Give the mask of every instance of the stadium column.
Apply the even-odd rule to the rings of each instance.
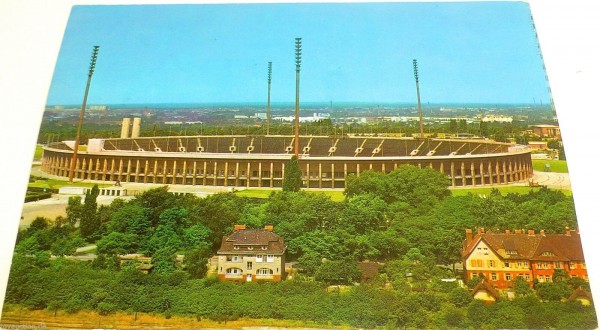
[[[149,161],[147,160],[145,161],[144,172],[144,176],[143,183],[147,183],[148,172],[149,166]]]
[[[356,165],[356,169],[357,173],[356,174],[358,178],[360,175],[360,163],[357,163]]]
[[[282,161],[281,166],[282,164],[281,178],[283,183],[283,179],[285,176],[285,162]]]
[[[229,177],[228,168],[228,163],[229,162],[225,161],[224,170],[224,186],[227,187],[228,185],[228,175]]]
[[[89,161],[88,168],[88,172],[87,179],[92,180],[93,178],[94,166],[94,162],[92,158],[90,158]]]
[[[319,162],[318,167],[318,185],[321,190],[322,187],[322,164],[323,163]]]
[[[187,184],[187,161],[183,161],[183,170],[182,168],[183,174],[182,184]]]
[[[105,158],[103,163],[102,178],[101,178],[104,182],[106,179],[106,175],[108,168],[108,162],[106,158]]]
[[[131,172],[131,159],[128,159],[127,165],[126,176],[125,182],[130,182]]]
[[[465,163],[463,162],[461,162],[461,172],[462,182],[462,186],[466,186],[466,172]]]
[[[472,182],[471,181],[472,186],[476,186],[476,184],[475,165],[473,161],[471,161],[470,168],[470,170]]]
[[[496,183],[500,184],[501,182],[500,168],[500,164],[498,160],[496,160],[496,167],[495,165],[496,171]]]
[[[123,164],[123,160],[121,159],[119,159],[118,176],[117,180],[121,181],[122,177]]]
[[[64,159],[62,156],[60,159],[58,170],[57,172],[58,174],[56,175],[62,176],[63,174],[63,173]]]
[[[373,170],[373,164],[371,163],[369,163],[369,170]]]
[[[444,161],[440,162],[440,167],[439,169],[440,173],[444,174],[444,162],[442,162]]]
[[[258,187],[262,187],[262,163],[263,162],[259,161],[258,166]]]
[[[332,162],[331,167],[331,188],[335,188],[335,166]]]
[[[509,178],[512,183],[514,180],[513,167],[513,163],[511,162],[509,162],[509,166],[508,168],[509,174]]]
[[[162,184],[167,184],[167,162],[168,161],[164,160],[162,170]],[[167,143],[167,147],[168,149],[168,145]]]
[[[75,171],[79,171],[79,178],[81,179],[85,179],[85,169],[87,165],[86,159],[84,157],[81,163],[81,167],[79,170],[79,168]],[[79,159],[78,159],[77,165],[80,166]]]
[[[177,162],[178,161],[174,160],[173,161],[172,177],[171,182],[173,184],[177,184]]]
[[[451,165],[450,171],[451,173],[451,183],[452,187],[454,187],[456,186],[455,177],[455,164],[452,160]]]
[[[205,159],[203,166],[203,173],[202,178],[203,176],[203,181],[202,185],[206,186],[207,174],[207,162]]]
[[[274,184],[274,164],[271,160],[270,165],[270,188],[273,188]]]
[[[109,181],[114,181],[115,164],[115,159],[113,159],[115,158],[111,159],[111,165],[110,172]]]
[[[94,177],[95,180],[98,180],[98,174],[99,176],[101,165],[99,157],[97,160],[96,158],[96,165]]]
[[[214,161],[213,172],[213,185],[216,186],[217,184],[217,161]]]
[[[310,164],[311,163],[307,162],[306,167],[306,173],[307,183],[307,187],[305,188],[310,188]]]
[[[503,183],[507,183],[507,171],[506,160],[503,160],[502,168],[503,174],[503,179],[504,179]]]
[[[518,170],[519,177],[519,181],[525,180],[524,179],[524,170],[523,166],[522,159],[520,156],[518,162],[518,166],[519,172]]]
[[[480,181],[481,185],[485,185],[485,181],[484,168],[484,164],[482,160],[480,163],[480,174],[479,172],[480,177]]]
[[[136,169],[135,173],[134,182],[137,183],[139,182],[140,163],[140,161],[138,158],[136,161]]]
[[[236,162],[235,173],[235,186],[239,186],[239,162],[240,161]]]
[[[194,161],[193,164],[193,172],[192,185],[196,185],[197,173],[197,161]]]
[[[488,163],[488,175],[489,177],[488,182],[491,186],[493,183],[493,178],[492,163],[490,160]]]
[[[344,173],[344,188],[346,188],[346,180],[348,176],[348,167],[347,163],[344,163],[344,169],[343,167]]]
[[[246,185],[249,189],[250,185],[250,180],[251,178],[250,173],[251,165],[249,160],[247,164],[246,181]]]

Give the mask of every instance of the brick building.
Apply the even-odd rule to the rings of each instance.
[[[567,228],[565,234],[546,234],[543,230],[536,234],[533,230],[524,231],[520,230],[498,233],[479,229],[474,237],[471,229],[466,229],[466,238],[463,242],[462,258],[464,262],[465,276],[466,280],[476,278],[482,274],[494,288],[501,289],[510,288],[516,279],[520,278],[532,284],[535,279],[540,282],[551,282],[555,270],[564,269],[569,277],[577,277],[588,280],[587,272],[579,232]]]

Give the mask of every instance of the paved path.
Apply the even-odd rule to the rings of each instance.
[[[566,189],[570,190],[571,186],[570,177],[568,173],[543,172],[534,171],[533,181],[550,188],[562,189]]]

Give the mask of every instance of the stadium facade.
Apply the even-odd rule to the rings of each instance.
[[[294,154],[295,136],[231,136],[197,136],[143,137],[89,140],[87,151],[79,151],[75,167],[75,179],[145,183],[176,184],[239,187],[281,187],[287,163]],[[509,144],[483,140],[401,138],[389,137],[362,137],[301,136],[298,141],[300,146],[299,161],[305,188],[344,188],[346,176],[370,170],[388,172],[404,164],[436,169],[449,177],[451,186],[486,186],[494,184],[506,184],[528,180],[534,175],[529,149],[516,148]],[[60,142],[45,146],[41,170],[54,175],[68,177],[73,150],[68,142]]]

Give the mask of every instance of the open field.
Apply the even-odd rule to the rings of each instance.
[[[78,187],[89,187],[89,188],[93,187],[96,183],[84,182],[77,182],[73,184],[69,184],[69,182],[65,180],[49,179],[39,179],[28,184],[28,187],[46,188],[53,189],[57,189],[64,186],[69,186],[74,185]],[[98,184],[99,188],[111,186],[111,184]]]
[[[58,311],[54,317],[54,312],[46,310],[29,310],[23,307],[12,305],[5,305],[2,315],[2,324],[11,324],[44,325],[49,328],[75,328],[82,329],[105,328],[132,329],[243,329],[247,330],[256,329],[277,329],[300,330],[315,330],[325,326],[329,329],[348,329],[350,328],[331,325],[320,325],[309,322],[286,320],[262,319],[250,319],[244,318],[233,321],[223,322],[218,322],[206,319],[198,319],[194,317],[173,316],[167,319],[164,315],[140,313],[135,314],[118,312],[104,316],[92,311],[81,311],[69,314],[64,311]]]
[[[242,197],[259,198],[268,198],[271,193],[274,192],[281,191],[281,189],[246,189],[244,190],[236,191],[237,195]],[[342,190],[306,190],[313,192],[323,193],[328,196],[334,201],[339,202],[344,201],[345,197]]]
[[[532,162],[534,170],[542,172],[545,171],[545,166],[546,164],[550,164],[550,172],[563,173],[568,173],[567,162],[563,160],[551,160],[537,159],[533,159]]]
[[[35,149],[33,161],[34,159],[34,161],[41,160],[43,154],[43,150],[41,145],[37,144]]]

